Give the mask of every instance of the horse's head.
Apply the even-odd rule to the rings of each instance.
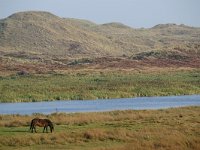
[[[52,121],[49,125],[51,133],[52,132],[54,131],[54,127]]]

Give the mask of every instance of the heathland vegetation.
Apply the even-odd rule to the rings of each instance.
[[[149,150],[160,149],[172,149],[181,150],[185,149],[190,150],[194,149],[195,150],[199,149],[200,145],[200,131],[199,127],[200,117],[200,107],[188,107],[184,108],[165,109],[157,110],[148,110],[132,111],[134,110],[108,112],[72,114],[58,113],[49,115],[35,114],[31,116],[11,115],[0,115],[0,149],[18,149],[22,150],[31,149],[80,149],[87,150],[91,149],[96,150],[140,150],[145,149]],[[38,127],[37,129],[38,133],[30,133],[29,128],[30,122],[35,116],[42,118],[48,118],[54,122],[55,130],[53,133],[42,133],[43,128]]]
[[[138,54],[145,52],[152,52],[162,54],[159,58],[163,58],[163,54],[169,56],[168,54],[178,55],[175,58],[187,58],[187,59],[199,56],[200,52],[200,28],[191,27],[183,25],[169,24],[160,24],[148,29],[135,29],[119,23],[110,23],[99,25],[86,20],[72,19],[64,19],[47,12],[29,11],[31,12],[22,12],[14,14],[4,19],[0,19],[0,52],[1,56],[0,59],[3,63],[10,61],[21,64],[28,63],[39,63],[60,64],[67,65],[71,59],[84,58],[115,57],[122,57],[131,58]]]

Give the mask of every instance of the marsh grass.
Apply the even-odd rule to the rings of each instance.
[[[33,149],[64,149],[68,148],[73,149],[79,149],[112,150],[117,149],[115,150],[145,149],[149,150],[156,149],[193,149],[197,150],[200,146],[200,130],[199,126],[200,118],[200,107],[189,107],[169,109],[153,110],[144,110],[136,111],[132,110],[92,113],[77,113],[73,114],[57,113],[46,115],[39,114],[32,116],[10,115],[0,115],[0,149],[7,149],[12,148]],[[36,116],[38,117],[51,119],[54,123],[55,127],[55,132],[47,134],[48,133],[42,133],[42,128],[37,128],[38,133],[29,133],[29,121]],[[20,122],[15,125],[11,125],[16,121]]]
[[[104,72],[82,73],[60,74],[37,75],[19,76],[15,75],[6,77],[0,77],[0,102],[30,102],[52,100],[73,100],[96,99],[123,98],[143,96],[160,96],[175,95],[196,94],[200,94],[200,74],[199,69],[195,71],[176,71],[155,73],[146,73],[124,72],[124,73],[115,71],[113,72]]]

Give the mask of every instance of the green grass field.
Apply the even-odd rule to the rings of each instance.
[[[115,71],[116,72],[107,72],[99,73],[101,72],[87,73],[55,74],[19,76],[16,75],[4,77],[0,77],[0,102],[30,102],[50,100],[72,100],[76,99],[79,100],[88,99],[119,98],[123,98],[143,96],[160,96],[177,95],[196,94],[200,94],[200,70],[194,71],[177,71],[154,73],[142,73],[128,72],[124,73]]]
[[[15,149],[25,150],[32,149],[77,149],[90,150],[88,149],[97,150],[133,150],[135,149],[140,150],[145,149],[149,150],[158,149],[196,150],[200,148],[200,130],[199,126],[200,120],[200,107],[187,107],[170,109],[152,110],[139,110],[135,111],[133,110],[108,112],[90,113],[84,113],[66,114],[62,113],[47,115],[38,114],[33,116],[7,115],[0,115],[0,149],[4,150]],[[35,116],[42,118],[48,118],[54,122],[55,130],[53,133],[42,133],[43,128],[39,127],[37,129],[38,133],[29,133],[29,126],[30,122]]]

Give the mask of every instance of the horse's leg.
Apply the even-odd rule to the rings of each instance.
[[[29,131],[32,130],[33,122],[32,120],[31,122]]]
[[[29,132],[31,129],[32,134],[33,132],[33,125],[34,127],[33,122],[32,120],[30,127],[30,128]]]
[[[30,132],[32,128],[31,129],[31,124],[29,130]]]
[[[31,124],[30,129],[33,134],[33,132],[34,126]]]
[[[33,134],[33,126],[31,126],[31,131]]]
[[[35,133],[37,133],[36,128],[36,126],[34,126]]]
[[[43,130],[43,134],[44,133],[46,126],[44,126]]]

